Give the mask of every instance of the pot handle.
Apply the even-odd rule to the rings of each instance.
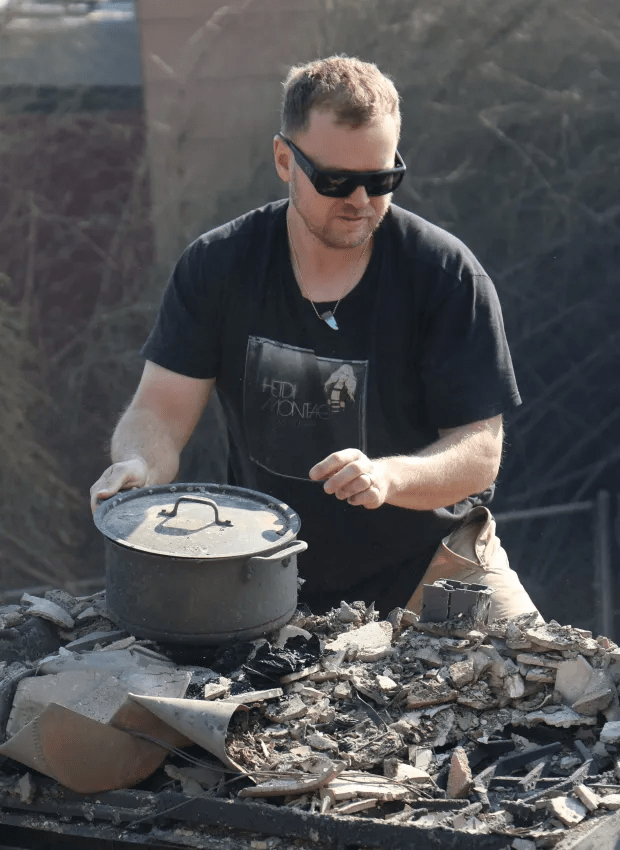
[[[267,556],[252,556],[245,565],[244,574],[244,578],[247,582],[254,576],[254,567],[279,561],[281,560],[283,568],[289,566],[292,556],[302,552],[308,548],[308,544],[304,541],[300,540],[295,540],[287,547]]]
[[[215,520],[216,524],[221,525],[231,526],[234,524],[229,520],[220,520],[219,515],[219,510],[217,505],[214,501],[204,497],[186,496],[179,496],[171,510],[161,509],[159,515],[170,517],[173,517],[177,515],[179,504],[184,501],[189,502],[195,502],[205,504],[211,507],[215,513]]]

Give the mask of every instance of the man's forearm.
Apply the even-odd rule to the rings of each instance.
[[[392,505],[417,510],[432,510],[454,504],[471,495],[483,491],[493,483],[497,475],[501,458],[502,433],[501,418],[478,425],[474,424],[464,429],[456,429],[444,434],[434,443],[415,455],[382,458],[375,462],[383,473],[387,484],[386,502]]]
[[[147,484],[165,484],[171,482],[177,474],[180,460],[180,448],[176,446],[169,427],[164,423],[149,409],[130,406],[122,416],[114,432],[111,442],[111,457],[113,464],[137,458],[144,460],[148,469]]]

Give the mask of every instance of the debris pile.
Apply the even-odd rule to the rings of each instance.
[[[554,622],[542,623],[530,615],[486,625],[461,613],[445,622],[423,622],[412,612],[396,608],[385,621],[362,602],[346,603],[324,615],[313,615],[301,606],[290,623],[268,638],[218,649],[195,648],[193,661],[181,649],[155,645],[118,631],[107,615],[103,593],[80,600],[55,590],[43,600],[25,596],[21,605],[0,607],[0,650],[4,650],[0,688],[1,732],[16,733],[20,685],[41,667],[41,657],[11,658],[11,646],[28,655],[24,637],[35,617],[45,621],[45,652],[76,658],[121,650],[151,656],[153,662],[168,664],[184,699],[168,700],[176,704],[193,700],[246,707],[231,714],[226,731],[226,762],[241,769],[235,772],[189,750],[168,746],[169,757],[148,782],[156,789],[158,773],[168,785],[179,782],[184,794],[256,800],[335,818],[351,815],[422,827],[506,836],[506,846],[522,850],[554,846],[580,822],[605,817],[620,807],[620,648],[606,637]],[[2,766],[23,799],[36,795],[36,774],[24,774],[23,767],[10,759]]]

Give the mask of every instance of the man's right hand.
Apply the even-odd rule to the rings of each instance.
[[[147,462],[140,458],[133,458],[129,460],[115,463],[106,470],[90,489],[91,510],[93,514],[101,501],[111,497],[120,491],[142,487],[146,486],[148,471]]]

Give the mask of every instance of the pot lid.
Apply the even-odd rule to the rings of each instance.
[[[275,551],[294,539],[300,527],[299,517],[290,507],[265,494],[243,488],[216,484],[173,484],[125,491],[101,503],[94,514],[94,521],[98,529],[109,539],[126,547],[154,554],[193,559],[243,557]]]

